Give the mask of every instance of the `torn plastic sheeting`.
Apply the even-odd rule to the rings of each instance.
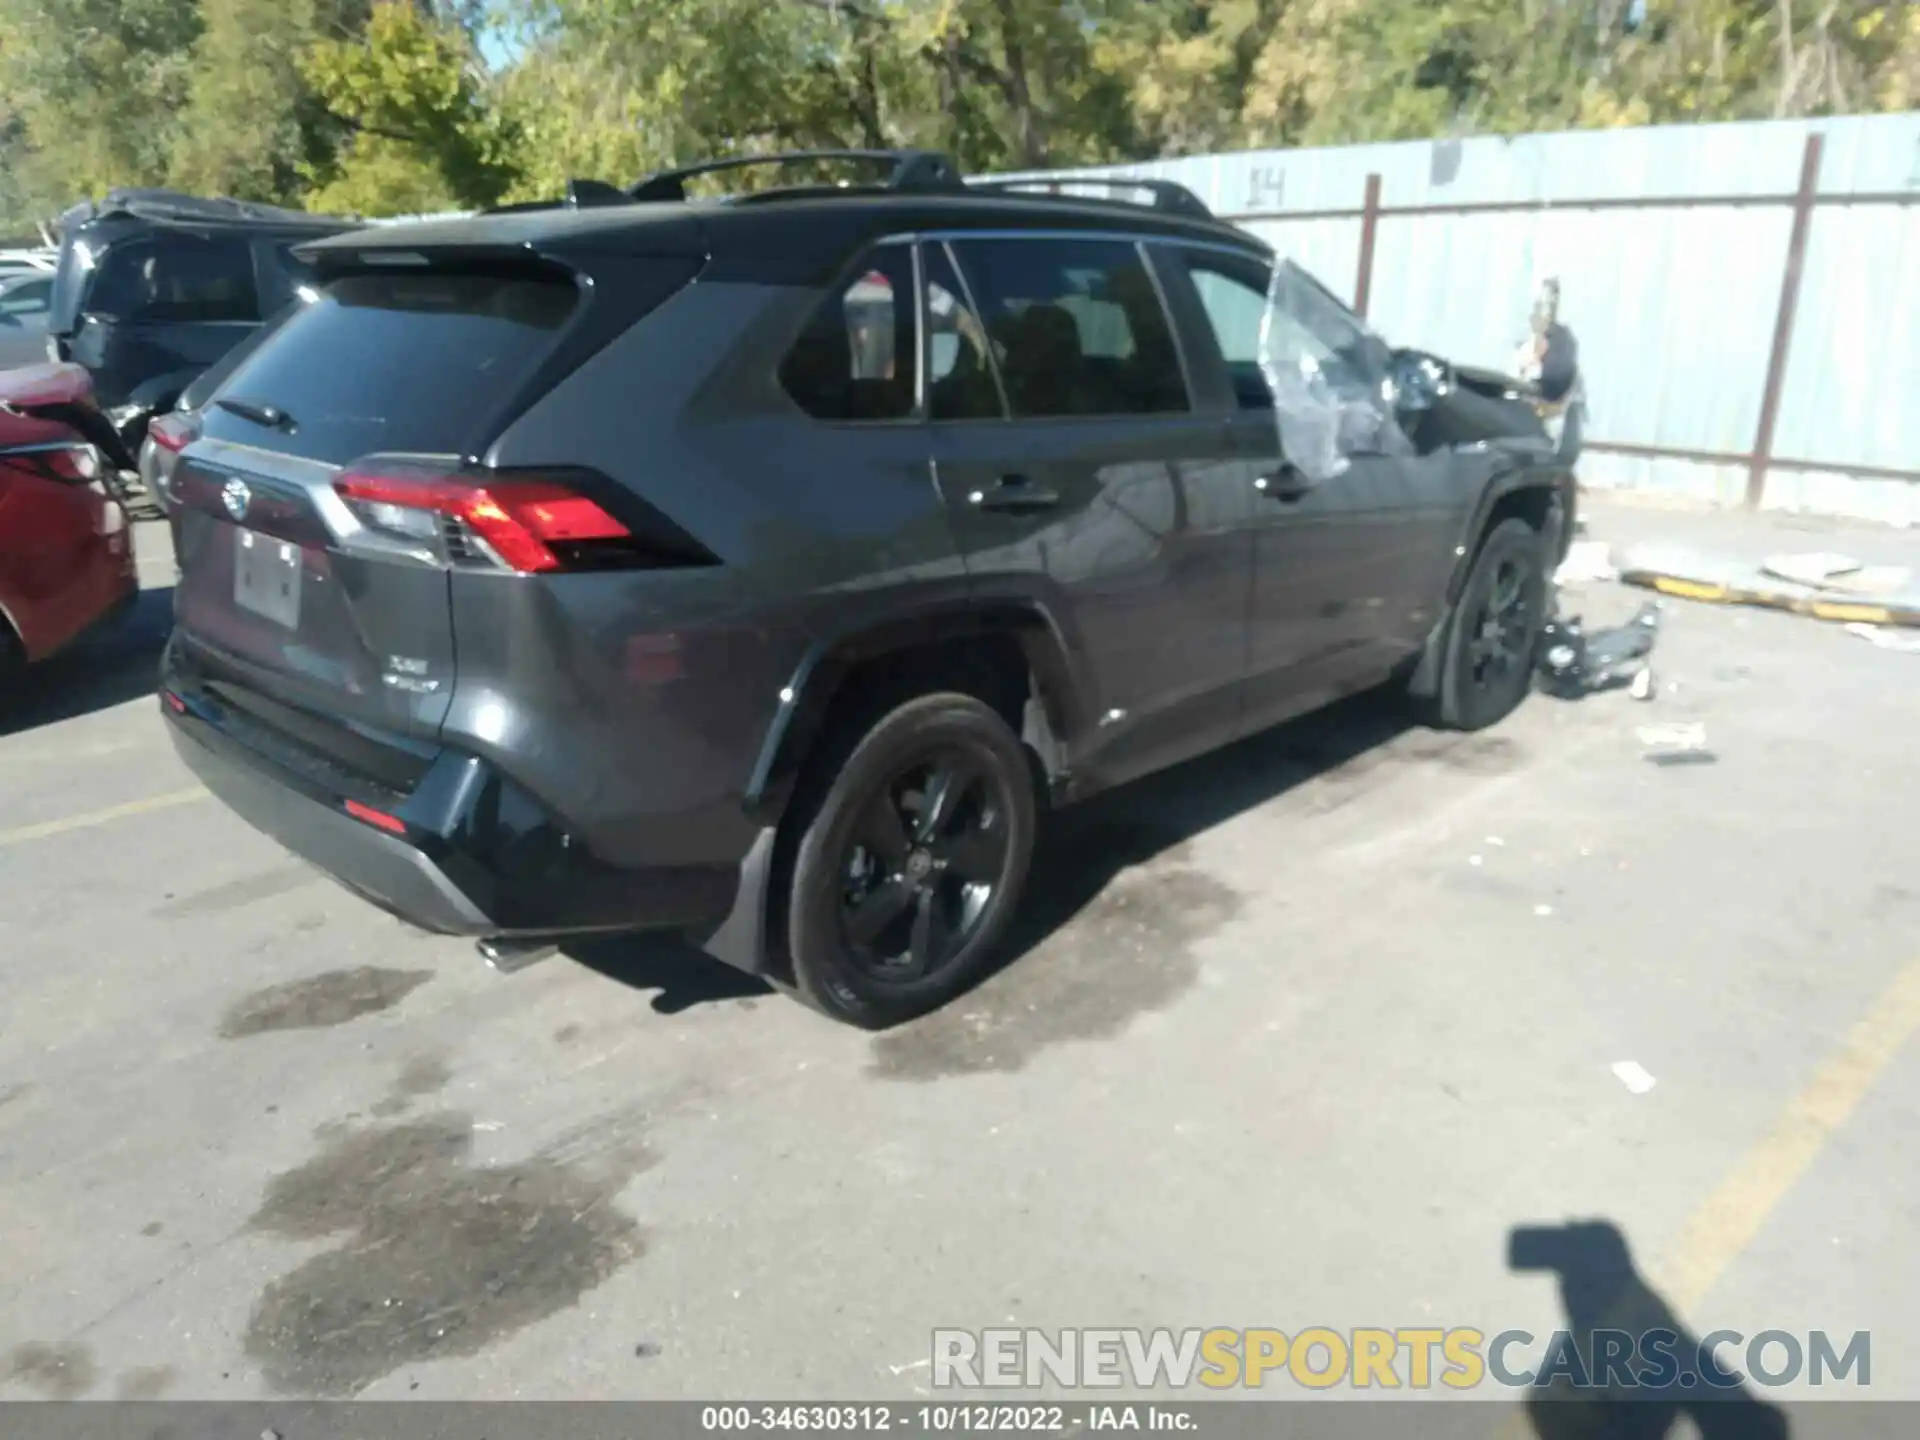
[[[1667,543],[1638,546],[1620,559],[1620,578],[1626,583],[1680,598],[1772,608],[1823,620],[1920,627],[1920,586],[1868,597],[1837,590],[1821,590],[1767,573],[1764,567]]]
[[[1381,342],[1347,315],[1332,308],[1325,296],[1292,265],[1283,261],[1273,267],[1258,339],[1259,365],[1269,391],[1281,454],[1311,484],[1333,479],[1350,469],[1355,454],[1412,452],[1377,384],[1368,383],[1362,357]],[[1329,339],[1345,330],[1344,344]]]

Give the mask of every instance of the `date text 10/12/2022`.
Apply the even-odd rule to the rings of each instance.
[[[851,1433],[1006,1434],[1064,1433],[1070,1430],[1190,1433],[1199,1428],[1192,1407],[1154,1402],[1132,1402],[1066,1405],[1049,1403],[959,1402],[911,1405],[842,1404],[716,1405],[701,1408],[701,1430],[723,1434],[789,1430]]]

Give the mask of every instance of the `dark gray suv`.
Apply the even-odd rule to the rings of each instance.
[[[1175,186],[1144,186],[1145,204],[964,183],[940,156],[845,153],[878,178],[690,201],[687,170],[621,190],[579,184],[564,204],[345,235],[301,248],[319,293],[256,344],[169,442],[181,575],[161,697],[179,752],[212,790],[249,821],[371,901],[424,928],[513,946],[639,928],[682,928],[714,956],[786,985],[836,1018],[880,1026],[938,1006],[978,976],[1027,882],[1038,811],[1159,769],[1362,688],[1402,682],[1442,724],[1473,729],[1500,720],[1525,695],[1552,562],[1572,529],[1573,483],[1525,401],[1497,380],[1389,348],[1325,291]],[[1337,474],[1294,459],[1262,358],[1278,335],[1346,393]]]

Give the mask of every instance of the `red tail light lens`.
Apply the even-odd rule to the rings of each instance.
[[[405,823],[397,817],[354,800],[349,799],[343,802],[346,813],[362,822],[392,834],[405,836],[407,827]]]
[[[148,429],[148,436],[162,449],[176,455],[185,449],[194,437],[194,426],[187,418],[178,414],[168,414],[153,418]]]
[[[596,547],[619,547],[633,539],[628,529],[592,499],[550,480],[507,477],[473,479],[437,473],[355,468],[338,477],[334,486],[364,524],[414,542],[440,541],[449,563],[478,561],[522,573],[543,573],[591,565]],[[449,537],[438,520],[455,522],[455,534]]]

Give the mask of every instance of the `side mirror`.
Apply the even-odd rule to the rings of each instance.
[[[1430,409],[1452,390],[1454,383],[1452,368],[1444,361],[1424,352],[1409,350],[1395,350],[1390,360],[1387,379],[1388,397],[1394,409],[1401,414],[1421,412]]]

